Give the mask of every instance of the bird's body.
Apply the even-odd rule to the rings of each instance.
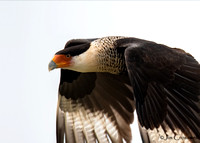
[[[191,55],[179,49],[169,47],[149,41],[129,37],[114,36],[95,39],[82,39],[72,40],[66,43],[64,50],[57,52],[53,60],[49,65],[49,69],[61,68],[61,77],[59,89],[59,95],[57,115],[57,143],[63,143],[65,133],[66,142],[72,143],[75,142],[96,142],[105,143],[109,141],[119,143],[123,141],[131,142],[132,137],[130,125],[133,121],[133,113],[135,108],[138,116],[140,132],[143,142],[176,142],[175,138],[184,138],[183,142],[198,142],[200,137],[200,65]],[[172,141],[166,137],[174,138]]]

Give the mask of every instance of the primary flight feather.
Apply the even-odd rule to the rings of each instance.
[[[191,142],[198,143],[200,139],[200,64],[189,54],[180,49],[172,48],[153,42],[135,38],[116,36],[111,36],[95,39],[75,39],[67,42],[64,49],[57,52],[52,60],[49,64],[49,71],[57,68],[61,68],[61,75],[59,89],[57,113],[57,143],[64,143],[64,139],[66,143],[93,143],[97,142],[102,143],[109,143],[107,142],[120,143],[124,142],[131,143],[132,137],[130,126],[134,119],[133,115],[135,108],[137,113],[142,141],[145,143],[157,143],[161,142],[165,143],[172,142]]]

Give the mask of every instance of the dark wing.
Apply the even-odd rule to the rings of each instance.
[[[65,133],[66,143],[72,143],[76,142],[78,143],[82,143],[86,142],[91,143],[98,141],[104,143],[109,142],[110,139],[113,142],[119,143],[123,140],[130,142],[132,137],[131,132],[130,125],[133,121],[134,104],[132,87],[130,86],[128,76],[122,76],[114,75],[106,73],[81,73],[73,71],[61,69],[61,78],[59,90],[59,95],[57,119],[57,143],[63,143]]]
[[[139,125],[142,138],[145,143],[151,142],[174,141],[174,142],[183,141],[199,142],[200,134],[200,64],[189,54],[184,52],[183,50],[170,48],[164,45],[157,44],[152,42],[136,41],[133,44],[129,38],[130,43],[126,43],[125,57],[127,69],[133,87],[136,100],[136,109],[139,121]],[[122,43],[121,47],[123,47]]]

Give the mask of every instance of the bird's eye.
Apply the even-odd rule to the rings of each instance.
[[[67,59],[68,58],[72,56],[69,54],[66,55]]]

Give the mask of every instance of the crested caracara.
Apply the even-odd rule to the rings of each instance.
[[[187,142],[200,142],[200,65],[191,55],[180,49],[175,48],[171,48],[167,46],[153,42],[135,38],[115,36],[96,39],[77,39],[68,41],[63,50],[57,52],[52,60],[49,64],[49,71],[57,68],[61,68],[61,74],[58,97],[57,118],[57,143],[63,143],[64,139],[68,143],[93,143],[97,142],[102,143],[112,142],[114,143],[131,142],[132,136],[130,126],[134,119],[133,114],[135,109],[137,113],[142,141],[145,143],[150,143]]]

